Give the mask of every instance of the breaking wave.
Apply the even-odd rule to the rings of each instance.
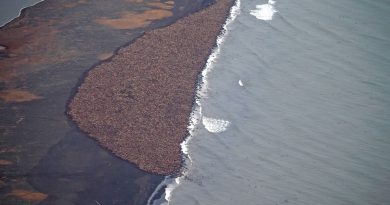
[[[260,5],[256,5],[256,10],[252,10],[251,9],[250,14],[254,16],[258,19],[266,21],[271,20],[272,20],[273,16],[276,12],[278,12],[274,7],[275,1],[271,0],[269,0],[267,4]]]
[[[222,132],[226,130],[230,123],[229,121],[224,120],[220,119],[216,119],[205,117],[203,117],[202,120],[202,122],[204,126],[209,132],[214,133],[218,133]]]

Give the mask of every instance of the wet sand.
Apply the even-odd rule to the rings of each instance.
[[[198,75],[202,70],[226,19],[233,1],[229,0],[217,0],[214,4],[198,12],[181,19],[169,26],[148,32],[133,43],[119,50],[117,54],[108,61],[97,66],[89,72],[70,105],[70,114],[79,126],[83,130],[116,155],[133,163],[143,170],[153,173],[165,175],[175,173],[180,169],[182,159],[180,145],[186,136],[188,121],[195,96],[195,90]]]
[[[21,16],[0,28],[0,151],[0,200],[2,204],[96,204],[96,200],[102,204],[143,204],[147,199],[149,194],[162,179],[162,176],[146,173],[102,148],[96,141],[89,138],[70,121],[65,113],[69,99],[74,95],[80,79],[90,68],[113,55],[118,48],[129,43],[147,31],[170,24],[183,16],[202,8],[204,2],[200,0],[194,1],[167,1],[161,2],[153,1],[147,2],[139,1],[117,0],[108,1],[104,0],[47,0],[32,7],[23,10]],[[140,20],[135,22],[130,20],[130,16]]]

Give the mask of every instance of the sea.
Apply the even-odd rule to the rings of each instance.
[[[281,205],[285,204],[304,205],[390,205],[390,2],[386,0],[343,0],[337,1],[299,0],[237,0],[212,53],[199,79],[196,102],[189,120],[189,135],[182,144],[185,164],[180,174],[166,177],[149,199],[148,205]],[[2,25],[19,14],[19,7],[3,17]],[[38,1],[4,1],[2,5],[24,2],[25,6],[18,4],[22,8]]]
[[[183,151],[186,155],[186,165],[180,176],[168,177],[159,188],[166,191],[161,200],[148,201],[152,204],[189,205],[280,205],[284,204],[305,205],[390,205],[390,2],[386,0],[343,0],[339,1],[297,0],[266,1],[262,0],[237,0],[218,42],[218,46],[212,54],[199,82],[198,97],[189,126],[190,135],[182,145]]]
[[[0,27],[4,25],[20,15],[21,10],[24,8],[35,5],[35,4],[40,2],[44,0],[0,0]]]

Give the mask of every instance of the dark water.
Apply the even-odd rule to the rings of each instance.
[[[48,199],[39,204],[45,205],[60,204],[78,204],[82,205],[93,204],[145,204],[149,194],[161,180],[162,177],[148,174],[136,168],[131,164],[118,158],[102,149],[95,141],[75,131],[70,131],[59,143],[52,147],[45,157],[41,159],[41,161],[29,174],[29,182],[37,189],[44,193],[50,194]]]
[[[1,9],[0,16],[0,26],[2,26],[10,21],[15,18],[19,16],[21,9],[22,9],[26,7],[31,6],[42,1],[43,0],[1,0],[0,3],[0,11]]]
[[[249,14],[257,5],[268,4],[263,0],[241,0],[241,13],[228,28],[229,32],[222,46],[220,55],[208,76],[207,95],[201,99],[203,122],[198,124],[188,145],[190,160],[185,176],[174,190],[168,189],[170,196],[170,204],[225,204],[259,204],[263,205],[286,204],[319,204],[323,205],[370,204],[390,204],[390,2],[385,0],[372,1],[366,0],[319,1],[311,0],[276,1],[272,6],[278,11],[271,20],[265,21]],[[238,85],[240,79],[243,86]]]

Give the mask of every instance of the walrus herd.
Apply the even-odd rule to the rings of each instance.
[[[112,58],[103,62],[89,71],[74,97],[69,104],[69,114],[81,129],[95,139],[103,146],[119,157],[135,164],[141,169],[153,173],[164,175],[172,174],[180,170],[182,160],[180,144],[187,135],[188,122],[196,92],[196,85],[199,74],[202,70],[213,47],[232,6],[234,0],[216,0],[213,4],[204,9],[180,19],[169,26],[149,31],[129,45],[120,49]]]

